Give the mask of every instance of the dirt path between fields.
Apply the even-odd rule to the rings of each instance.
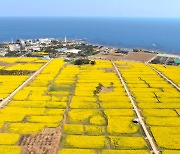
[[[140,113],[140,109],[137,107],[136,103],[131,95],[131,94],[122,76],[114,62],[112,62],[113,65],[116,71],[118,76],[122,83],[129,98],[136,114],[140,125],[141,125],[142,128],[146,137],[145,139],[146,139],[151,147],[153,153],[155,154],[159,154],[158,148],[154,140],[153,141],[153,137],[150,134],[150,133],[147,128],[145,122],[144,123],[143,118]]]
[[[152,66],[148,65],[151,69],[152,69],[157,73],[164,79],[169,83],[172,85],[174,86],[172,87],[175,87],[180,93],[180,87],[178,86],[171,80],[162,73]]]
[[[15,90],[10,94],[7,98],[3,99],[4,100],[0,102],[0,108],[2,108],[6,106],[15,94],[23,88],[33,80],[35,80],[33,79],[41,73],[41,71],[54,59],[49,60],[46,64],[45,64],[38,70],[29,78],[23,83]]]

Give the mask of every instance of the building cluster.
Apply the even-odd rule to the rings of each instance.
[[[74,57],[72,58],[79,56],[85,57],[86,56],[91,56],[96,59],[102,59],[102,58],[111,60],[114,59],[128,60],[149,62],[159,64],[176,65],[180,65],[180,58],[178,55],[164,54],[159,53],[161,52],[149,50],[141,48],[131,49],[133,48],[121,48],[107,47],[105,46],[88,44],[85,40],[79,39],[81,40],[68,40],[65,36],[65,39],[46,38],[32,39],[19,39],[14,42],[8,43],[0,44],[0,57],[9,56],[9,55],[13,56],[17,54],[19,56],[32,56],[53,57]]]
[[[48,38],[32,39],[22,40],[24,39],[19,39],[14,42],[8,43],[6,43],[6,48],[7,46],[6,50],[10,52],[17,51],[17,52],[20,51],[41,51],[42,48],[51,47],[55,47],[59,45],[60,44],[65,47],[68,46],[75,45],[79,45],[85,42],[83,41],[85,40],[73,40],[69,41],[69,39],[67,42],[66,36],[64,40],[62,39]],[[73,52],[78,52],[76,51],[75,51]],[[0,51],[1,53],[1,49]]]
[[[19,39],[15,42],[11,43],[8,44],[9,51],[30,51],[28,50],[35,51],[40,51],[42,47],[46,47],[51,46],[53,41],[57,41],[55,39],[47,38],[43,39],[29,39],[27,40]]]
[[[99,52],[103,54],[110,54],[114,52],[117,52],[118,50],[117,48],[102,46],[97,46],[97,47],[93,49],[97,52]]]
[[[8,49],[6,48],[0,48],[0,57],[4,57],[8,52]]]
[[[151,63],[155,64],[159,64],[172,65],[180,65],[180,56],[176,55],[166,54],[157,54],[157,55],[153,60],[152,58]]]

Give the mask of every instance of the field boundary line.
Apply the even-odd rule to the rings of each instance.
[[[117,67],[113,61],[112,63],[116,71],[118,76],[122,83],[128,96],[130,100],[132,105],[133,105],[134,110],[138,118],[139,122],[142,127],[143,130],[150,145],[154,154],[159,154],[158,148],[157,147],[153,139],[153,137],[152,137],[147,129],[145,122],[143,121],[143,117],[141,115],[139,111],[139,109],[136,104],[136,103],[133,98],[123,78]]]
[[[164,79],[169,83],[172,85],[180,92],[180,87],[178,86],[171,80],[162,73],[157,69],[152,66],[148,65],[151,69],[152,69],[157,73]]]
[[[74,90],[73,88],[72,93],[69,97],[69,101],[68,99],[67,105],[65,111],[65,113],[63,115],[63,119],[60,126],[60,134],[61,132],[60,136],[59,141],[61,141],[63,133],[62,130],[63,132],[63,127],[67,122],[68,114],[70,110],[71,110],[70,105],[74,96],[75,92],[78,79],[78,75],[76,73],[75,77],[75,81],[73,87],[74,85]],[[59,150],[63,149],[62,148],[62,146],[60,143],[59,145]]]
[[[54,84],[57,78],[65,67],[67,66],[67,62],[66,64],[65,62],[59,70],[55,77],[53,79],[51,83],[48,87],[45,93],[45,96],[47,94],[50,89]]]
[[[2,108],[9,103],[9,100],[18,92],[28,84],[32,81],[30,80],[32,80],[40,74],[41,72],[53,59],[51,59],[46,63],[38,70],[24,82],[16,89],[7,97],[0,102],[0,108]]]

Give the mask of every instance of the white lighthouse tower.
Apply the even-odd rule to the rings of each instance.
[[[65,39],[64,42],[67,43],[67,37],[65,35]]]

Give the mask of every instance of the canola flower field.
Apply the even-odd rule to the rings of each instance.
[[[116,62],[121,73],[134,97],[137,104],[142,111],[142,114],[145,119],[145,121],[151,132],[158,146],[162,151],[164,153],[179,153],[180,147],[180,139],[179,141],[180,133],[180,116],[179,112],[180,104],[180,92],[178,91],[170,84],[162,78],[149,67],[142,63],[136,63],[128,62],[130,63],[120,62]],[[179,67],[172,67],[174,70],[174,74],[165,71],[168,77],[179,75],[178,74]],[[157,65],[152,65],[161,71],[163,71],[158,68],[163,68],[163,66]],[[175,82],[177,81],[179,80],[175,80]]]
[[[40,60],[37,58],[0,58],[0,70],[13,70],[17,71],[20,70],[37,71],[43,64],[47,62],[47,60]],[[29,75],[19,75],[21,76],[16,75],[12,75],[6,74],[8,75],[1,75],[0,73],[0,98],[5,98],[11,93],[27,79],[29,78]]]
[[[152,66],[161,72],[171,80],[177,85],[180,87],[180,68],[175,66],[169,66],[157,65],[153,65],[152,63]]]
[[[137,117],[129,98],[111,62],[112,61],[97,60],[95,65],[87,65],[77,66],[66,62],[62,59],[53,59],[30,83],[17,92],[9,102],[6,107],[0,109],[0,153],[7,154],[34,153],[33,154],[57,153],[60,154],[119,154],[146,154],[151,153],[151,149],[140,124],[133,122]],[[170,84],[162,78],[146,64],[141,63],[116,61],[115,62],[135,101],[143,117],[147,127],[154,140],[160,152],[164,154],[176,154],[180,153],[180,93]],[[0,69],[11,70],[25,70],[36,71],[49,61],[36,58],[0,58]],[[6,97],[23,82],[30,77],[30,75],[12,76],[0,75],[0,92],[2,98]],[[165,74],[160,65],[152,65],[161,71],[178,85],[178,77],[173,79],[170,73]],[[178,71],[179,67],[173,67],[173,69]],[[39,138],[43,140],[36,143]],[[42,135],[46,135],[44,139]]]

